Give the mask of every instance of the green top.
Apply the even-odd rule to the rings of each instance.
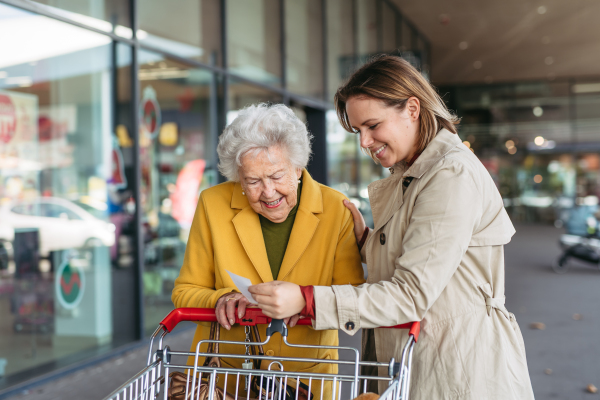
[[[276,281],[284,257],[295,219],[300,200],[302,183],[300,182],[297,189],[297,204],[293,207],[285,221],[278,223],[273,222],[259,214],[260,222],[269,262],[273,277]]]

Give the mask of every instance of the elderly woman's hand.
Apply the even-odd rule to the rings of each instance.
[[[252,303],[246,299],[246,297],[240,293],[234,292],[233,292],[222,295],[217,301],[215,309],[217,320],[222,326],[228,330],[230,330],[235,321],[236,305],[237,309],[238,318],[241,318],[245,315],[246,307]]]
[[[264,314],[272,318],[279,319],[283,319],[288,317],[292,317],[292,321],[289,326],[294,326],[298,319],[298,315],[306,305],[306,301],[302,295],[299,285],[290,282],[276,281],[250,286],[248,289],[259,306],[262,310]]]

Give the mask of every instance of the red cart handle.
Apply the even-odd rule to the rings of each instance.
[[[168,332],[171,332],[179,323],[184,321],[205,322],[217,322],[215,311],[213,308],[179,308],[170,312],[159,324]],[[263,314],[260,308],[247,308],[245,314],[241,319],[236,316],[235,323],[244,326],[253,326],[257,324],[269,324],[272,319]],[[386,328],[399,329],[409,329],[409,335],[413,335],[416,343],[420,330],[420,322],[411,323],[393,326]],[[304,318],[297,321],[297,325],[312,325],[311,318]]]

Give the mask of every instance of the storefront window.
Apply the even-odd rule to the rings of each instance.
[[[253,85],[240,82],[234,79],[229,83],[229,104],[227,116],[227,124],[231,123],[237,115],[237,111],[249,105],[262,102],[277,103],[281,103],[283,99],[277,94]]]
[[[357,31],[358,51],[362,64],[369,56],[376,54],[378,50],[378,45],[377,40],[378,34],[377,13],[377,7],[375,2],[371,0],[357,0],[357,11],[356,15],[358,32]]]
[[[350,197],[358,197],[358,165],[357,161],[358,151],[358,136],[345,130],[340,124],[334,110],[330,110],[326,112],[327,130],[327,146],[328,176],[329,186],[341,192]]]
[[[327,30],[327,38],[328,42],[327,51],[327,73],[328,91],[326,100],[331,101],[338,88],[354,69],[356,62],[354,51],[353,6],[354,2],[350,2],[343,0],[326,0]]]
[[[131,143],[131,137],[124,127],[117,132],[111,108],[117,93],[112,88],[129,83],[119,81],[120,71],[128,68],[128,46],[115,46],[109,38],[80,28],[4,5],[0,5],[0,37],[13,39],[0,41],[0,183],[0,298],[2,314],[0,320],[0,357],[6,360],[6,376],[20,374],[30,380],[27,371],[35,367],[41,372],[59,360],[72,360],[88,350],[114,343],[113,304],[113,269],[131,267],[133,228],[129,221],[135,206],[131,188],[132,160],[121,151]]]
[[[279,0],[227,0],[227,36],[228,66],[231,72],[252,80],[275,86],[281,86],[281,29]]]
[[[141,91],[140,116],[141,122],[140,137],[142,178],[141,187],[144,222],[144,259],[143,290],[145,305],[145,330],[150,331],[154,330],[162,318],[173,309],[171,293],[182,264],[190,228],[200,191],[217,183],[216,161],[213,152],[217,118],[215,77],[210,71],[191,68],[185,65],[165,58],[157,53],[140,51],[140,66],[139,75]]]
[[[176,54],[179,56],[203,62],[210,65],[221,65],[220,4],[220,0],[197,0],[182,2],[178,2],[175,8],[172,3],[160,0],[138,0],[139,26],[138,37],[141,43]]]
[[[381,20],[382,24],[381,28],[382,32],[382,51],[390,53],[396,52],[398,47],[396,40],[397,39],[396,16],[396,12],[387,2],[382,2],[381,13]]]
[[[322,0],[286,0],[285,5],[286,31],[286,67],[287,89],[295,93],[319,98],[323,98],[323,40],[322,29],[323,25],[322,12]]]
[[[106,32],[113,32],[118,35],[127,38],[132,38],[130,18],[129,2],[116,0],[80,0],[76,1],[70,0],[33,0],[46,10],[55,14]]]

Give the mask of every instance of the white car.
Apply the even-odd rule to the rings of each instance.
[[[97,218],[81,207],[68,200],[54,197],[41,197],[34,200],[4,204],[0,209],[0,240],[14,241],[14,233],[16,229],[33,228],[39,230],[40,255],[47,256],[50,251],[92,246],[112,246],[115,242],[115,225]]]

